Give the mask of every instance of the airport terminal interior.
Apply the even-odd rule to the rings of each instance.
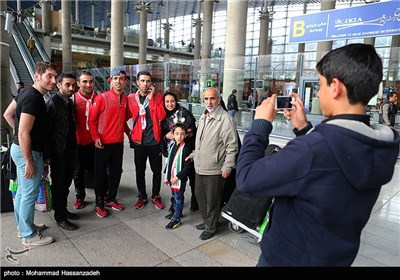
[[[140,70],[150,70],[157,92],[171,91],[177,94],[180,104],[191,111],[197,120],[204,110],[202,91],[208,87],[216,87],[226,102],[232,89],[237,89],[239,108],[236,120],[241,139],[251,125],[254,113],[254,104],[248,103],[249,99],[260,101],[273,94],[284,96],[296,90],[304,102],[308,118],[314,126],[323,120],[317,95],[319,87],[315,65],[328,51],[352,43],[373,44],[383,61],[383,79],[378,94],[369,102],[367,110],[372,124],[379,121],[379,106],[389,93],[395,92],[400,99],[400,0],[199,0],[125,1],[45,0],[35,1],[9,0],[1,2],[1,101],[2,115],[16,93],[16,82],[23,81],[26,87],[33,84],[33,68],[36,61],[53,61],[61,71],[77,73],[86,69],[93,74],[96,93],[109,90],[110,67],[125,70],[129,78],[126,95],[137,91],[136,76]],[[221,217],[219,231],[214,237],[206,242],[199,240],[196,225],[201,219],[199,212],[189,212],[189,198],[185,202],[183,224],[178,230],[168,231],[164,229],[166,210],[155,209],[151,204],[139,212],[134,206],[137,193],[133,152],[125,141],[123,171],[118,197],[127,207],[123,212],[112,212],[108,219],[98,219],[93,211],[95,200],[94,189],[88,188],[88,206],[81,210],[73,209],[74,185],[70,186],[69,203],[71,212],[80,214],[79,230],[71,232],[60,229],[55,223],[52,213],[37,213],[35,222],[48,224],[47,232],[55,238],[56,242],[17,256],[14,262],[7,255],[9,249],[16,251],[23,249],[16,232],[15,219],[12,212],[1,213],[1,245],[0,258],[2,267],[49,266],[90,267],[183,266],[255,267],[260,253],[259,240],[250,232],[237,232],[230,222]],[[361,237],[361,247],[352,267],[400,267],[400,154],[391,181],[382,190]],[[276,115],[270,141],[283,147],[294,136],[292,125],[280,114]],[[321,20],[312,18],[329,14],[341,18],[332,23],[332,27],[342,26],[337,33],[331,32],[328,39],[316,36],[325,27]],[[381,20],[376,26],[365,24],[364,14]],[[7,148],[5,122],[2,118],[2,146]],[[35,40],[35,48],[31,53],[26,43],[30,36]],[[400,132],[400,111],[398,111],[394,128]],[[164,199],[169,198],[169,190],[164,187],[161,194]],[[146,176],[148,187],[151,181],[151,173],[148,165]],[[314,23],[303,26],[299,23],[312,19]],[[302,34],[303,29],[312,32],[307,35]],[[47,92],[45,99],[55,93]],[[357,32],[347,30],[358,27]],[[185,197],[190,198],[190,188]]]

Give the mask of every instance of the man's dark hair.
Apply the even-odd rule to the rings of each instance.
[[[57,66],[53,63],[46,61],[40,61],[42,62],[37,62],[34,67],[36,74],[37,72],[40,76],[41,75],[45,73],[47,69],[51,69],[56,71],[57,73]]]
[[[78,80],[80,81],[81,76],[84,75],[92,76],[93,77],[92,73],[86,70],[84,70],[78,73]]]
[[[316,69],[320,75],[324,76],[327,80],[328,85],[330,85],[335,77],[344,84],[347,90],[349,102],[351,104],[361,103],[367,105],[370,99],[378,93],[380,83],[381,83],[383,75],[382,68],[382,61],[376,52],[375,48],[371,45],[365,44],[350,44],[331,51],[322,58],[317,64]]]
[[[59,83],[61,83],[64,78],[71,78],[76,80],[76,78],[74,74],[69,72],[63,72],[58,76],[57,81]]]
[[[24,83],[21,81],[20,81],[15,84],[22,86],[20,87],[24,87]]]
[[[139,80],[139,78],[141,75],[150,76],[151,79],[151,75],[149,71],[145,70],[142,71],[139,71],[137,75],[137,79]]]
[[[389,92],[387,95],[387,99],[391,98],[393,95],[396,95],[396,92]]]

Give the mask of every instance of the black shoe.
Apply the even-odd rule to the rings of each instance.
[[[65,221],[57,222],[57,224],[58,226],[66,230],[74,230],[78,229],[78,226],[74,224],[67,220],[63,220]]]
[[[203,223],[196,225],[196,229],[201,230],[205,230],[205,224]]]
[[[175,229],[181,225],[181,222],[180,221],[176,221],[172,219],[165,227],[167,229]]]
[[[164,217],[167,219],[171,219],[172,218],[174,213],[173,212],[168,214]]]
[[[203,231],[199,238],[202,240],[206,240],[212,238],[214,235],[214,233],[210,233],[210,232]]]
[[[79,218],[80,217],[76,214],[72,213],[68,211],[67,212],[67,216],[68,220],[78,220]]]

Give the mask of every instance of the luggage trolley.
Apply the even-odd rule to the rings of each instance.
[[[263,232],[269,221],[269,210],[273,203],[273,197],[262,197],[254,195],[242,193],[236,188],[235,189],[227,204],[222,209],[221,215],[229,221],[228,226],[229,230],[236,233],[241,233],[245,230],[253,236],[247,237],[251,242],[256,243],[261,241]],[[270,156],[281,150],[280,146],[273,144],[269,144],[265,151],[265,156]]]

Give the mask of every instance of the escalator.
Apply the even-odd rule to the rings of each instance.
[[[9,42],[10,42],[9,54],[10,56],[10,70],[13,83],[11,85],[11,92],[16,92],[15,83],[22,81],[25,86],[29,86],[33,84],[34,71],[34,67],[35,63],[42,61],[50,61],[49,57],[45,51],[40,41],[36,36],[32,28],[26,20],[24,22],[18,23],[13,22],[13,26],[12,31]],[[26,43],[30,35],[35,39],[35,49],[31,55],[28,49]]]

